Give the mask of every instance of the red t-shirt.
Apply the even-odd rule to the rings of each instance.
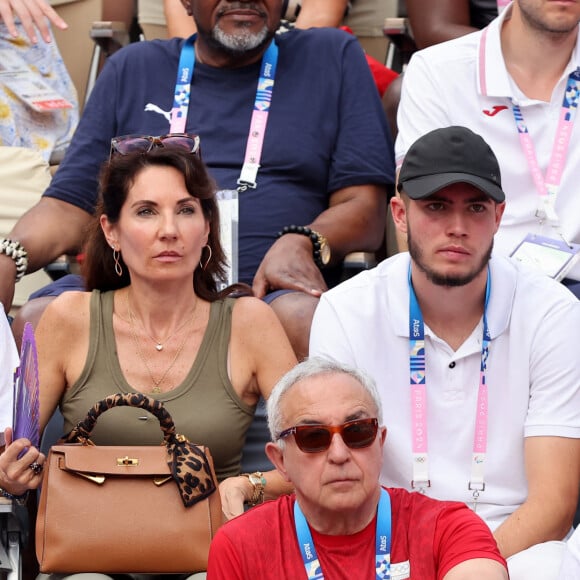
[[[475,558],[494,559],[505,566],[489,527],[463,503],[437,501],[417,493],[411,493],[401,489],[387,489],[391,498],[392,526],[391,570],[409,562],[410,578],[416,580],[440,580],[451,568],[464,561]],[[293,494],[259,506],[222,526],[211,544],[207,576],[208,580],[260,579],[295,580],[307,577],[299,548],[294,524],[293,507],[295,499]],[[375,540],[376,518],[365,529],[351,536],[330,536],[311,531],[324,576],[327,580],[375,579]]]

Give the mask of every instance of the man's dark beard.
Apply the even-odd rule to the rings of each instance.
[[[427,279],[437,286],[454,287],[458,287],[466,285],[472,281],[486,268],[491,257],[493,246],[493,239],[488,250],[484,255],[479,265],[473,271],[463,275],[443,275],[438,273],[425,264],[423,260],[423,254],[420,248],[414,242],[409,228],[408,230],[408,246],[410,255],[413,261],[419,269],[426,275]]]

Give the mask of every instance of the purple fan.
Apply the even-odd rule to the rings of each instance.
[[[33,446],[39,447],[39,387],[38,366],[36,344],[32,327],[30,323],[26,323],[24,328],[21,351],[20,364],[14,374],[14,405],[13,428],[13,439],[26,438],[30,440]]]

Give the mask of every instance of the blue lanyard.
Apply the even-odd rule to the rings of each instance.
[[[391,511],[390,496],[386,490],[382,489],[377,511],[376,536],[376,558],[375,562],[376,580],[390,580],[391,524]],[[308,580],[324,580],[324,575],[318,557],[308,523],[297,501],[294,501],[294,520],[300,549]]]
[[[170,133],[185,133],[186,124],[190,98],[191,85],[195,63],[195,54],[194,45],[197,35],[193,34],[184,43],[180,55],[177,76],[174,93],[174,100],[171,115],[171,120]]]
[[[410,300],[409,311],[409,354],[412,421],[413,478],[411,485],[423,492],[430,486],[428,455],[426,378],[426,365],[424,319],[413,286],[411,276],[411,267],[409,267],[408,279]],[[486,373],[491,337],[487,321],[487,312],[491,289],[491,274],[488,266],[483,317],[483,333],[478,396],[476,412],[474,441],[471,465],[471,476],[467,488],[473,492],[474,503],[479,498],[480,492],[485,491],[484,470],[487,448],[488,400]]]
[[[424,342],[425,337],[423,316],[414,290],[411,278],[411,268],[409,265],[408,279],[410,298],[410,314],[409,323],[410,349],[411,353],[410,358],[411,383],[418,384],[424,384],[426,380],[425,371],[426,373]],[[491,274],[488,266],[484,306],[483,321],[484,326],[483,333],[482,353],[480,369],[483,374],[486,370],[487,360],[489,352],[489,344],[491,339],[487,322],[487,311],[491,289]]]
[[[257,86],[250,128],[247,140],[245,156],[238,182],[240,192],[250,187],[255,188],[261,157],[263,145],[276,74],[278,57],[278,48],[274,39],[265,51],[261,64],[260,75]],[[181,50],[175,87],[173,107],[171,112],[170,133],[185,133],[190,99],[191,85],[196,60],[194,46],[197,34],[194,34],[185,41]]]

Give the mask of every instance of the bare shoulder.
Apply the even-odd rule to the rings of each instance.
[[[91,293],[87,292],[73,291],[68,291],[60,295],[47,304],[40,320],[39,327],[46,325],[50,327],[52,332],[60,330],[63,331],[79,325],[84,325],[88,319]]]
[[[234,323],[249,324],[271,323],[272,320],[277,321],[277,317],[272,308],[262,300],[254,297],[241,297],[236,299],[233,311],[233,317]]]
[[[54,314],[74,313],[80,309],[88,309],[89,307],[91,294],[90,292],[76,291],[67,291],[54,298],[45,311],[50,311]]]
[[[282,324],[273,309],[266,303],[259,299],[251,297],[241,297],[236,300],[232,315],[232,339],[234,343],[238,342],[247,348],[251,345],[255,352],[262,356],[264,350],[269,351],[291,351],[291,347]]]

